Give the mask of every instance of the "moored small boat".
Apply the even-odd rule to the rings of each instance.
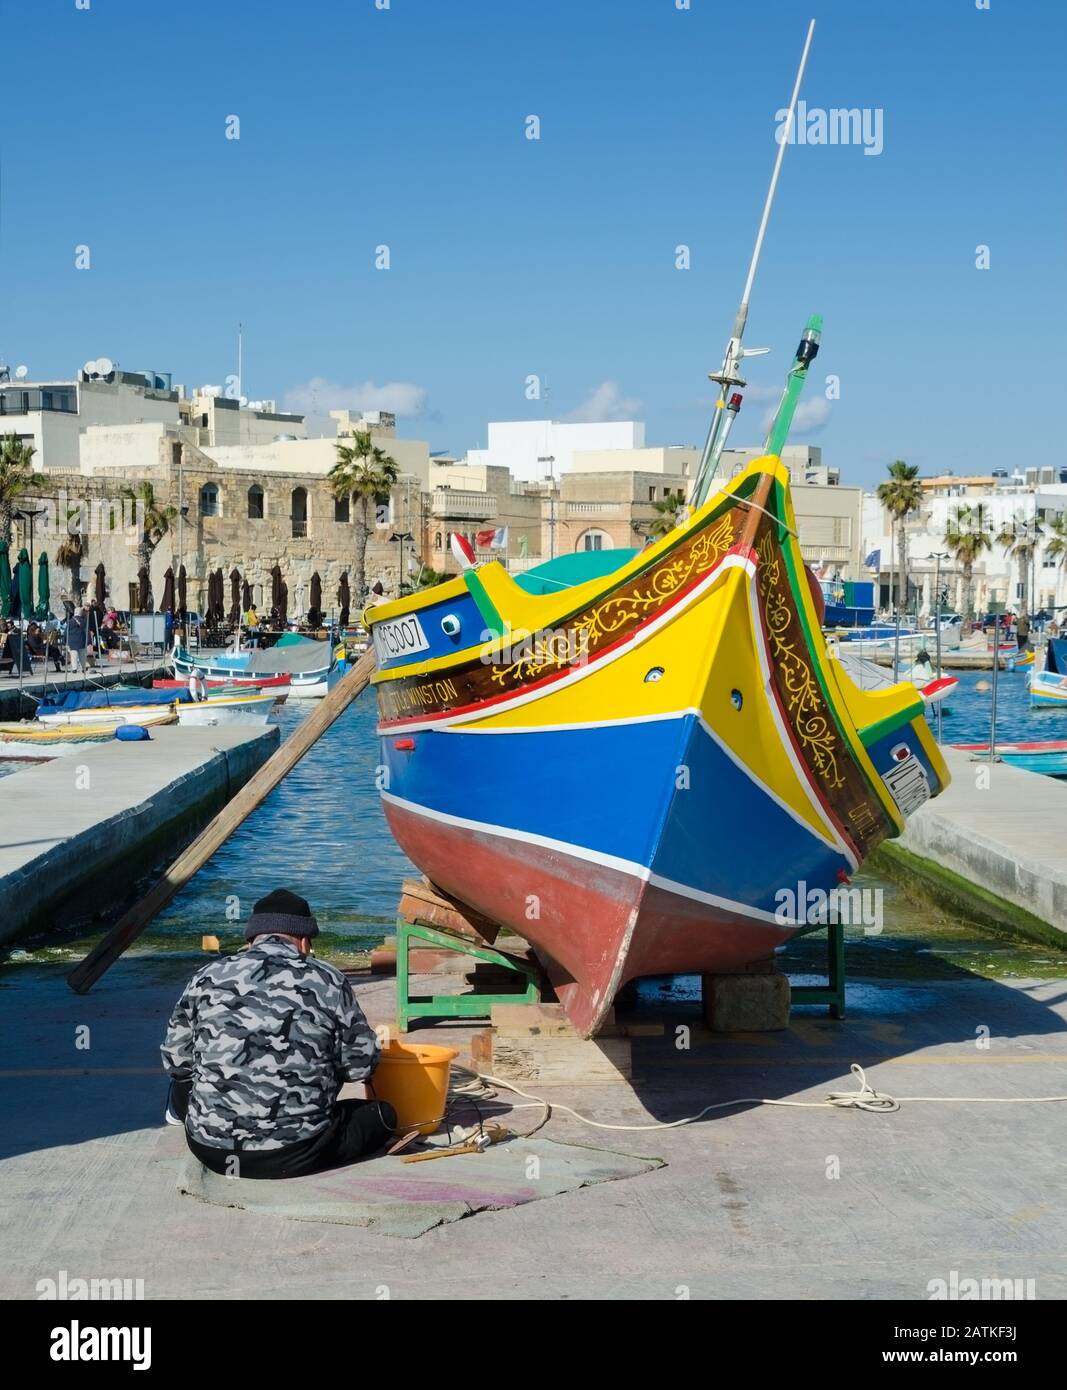
[[[226,652],[193,654],[178,647],[173,652],[173,669],[177,678],[187,680],[195,670],[207,681],[242,679],[254,680],[263,676],[289,675],[289,699],[323,698],[338,678],[336,653],[331,643],[287,633],[273,646],[267,649],[246,649]]]
[[[1031,669],[1029,677],[1030,703],[1033,708],[1067,708],[1067,638],[1050,638],[1047,646],[1044,670]]]
[[[249,689],[272,692],[276,704],[284,703],[288,696],[291,677],[286,674],[274,676],[244,676],[214,677],[204,680],[204,684],[209,692]],[[181,690],[189,688],[189,682],[180,678],[158,678],[152,681],[152,688],[156,690]]]
[[[204,700],[179,702],[176,706],[178,722],[181,727],[195,727],[231,724],[265,724],[276,701],[272,691],[261,692],[252,688],[238,691],[231,689],[209,694]]]
[[[1067,740],[1035,740],[1009,743],[996,743],[995,748],[995,757],[1005,763],[1025,770],[1058,777],[1067,777]],[[970,753],[977,758],[987,758],[989,751],[989,743],[952,744],[955,749]]]

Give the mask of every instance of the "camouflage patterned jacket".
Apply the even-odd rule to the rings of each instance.
[[[272,1149],[311,1137],[328,1123],[342,1081],[366,1079],[377,1063],[378,1043],[342,974],[330,964],[300,954],[292,944],[275,936],[262,936],[240,953],[210,962],[191,979],[172,1014],[161,1050],[165,1071],[175,1079],[192,1079],[187,1126],[198,1142],[223,1148]]]

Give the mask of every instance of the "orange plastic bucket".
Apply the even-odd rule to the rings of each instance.
[[[390,1103],[397,1112],[399,1132],[417,1128],[420,1134],[429,1135],[437,1130],[443,1118],[446,1106],[451,1062],[459,1055],[456,1049],[435,1045],[402,1043],[392,1040],[382,1047],[378,1065],[371,1078],[371,1085],[375,1096]]]

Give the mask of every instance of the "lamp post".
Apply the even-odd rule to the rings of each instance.
[[[31,577],[31,597],[32,593],[34,554],[34,521],[36,517],[44,514],[46,509],[26,509],[18,511],[13,514],[20,520],[28,523],[29,553],[29,558]]]
[[[555,506],[554,473],[553,467],[555,460],[555,456],[538,456],[538,463],[546,463],[550,466],[547,478],[550,484],[549,495],[549,559],[555,559],[555,540],[556,518]]]
[[[405,569],[404,546],[405,542],[414,542],[414,535],[409,531],[393,532],[389,539],[390,543],[395,543],[399,544],[398,563],[398,593],[402,594],[405,581]],[[410,579],[410,565],[407,565],[408,576]]]

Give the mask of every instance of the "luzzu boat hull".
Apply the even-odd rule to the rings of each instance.
[[[366,613],[375,645],[385,814],[398,843],[435,884],[531,941],[572,1021],[583,1034],[595,1032],[622,983],[641,975],[729,969],[765,957],[805,921],[805,890],[838,888],[881,839],[899,834],[909,813],[949,781],[925,718],[923,698],[910,684],[864,693],[827,654],[811,584],[797,544],[786,469],[771,455],[751,465],[677,529],[640,553],[571,555],[513,579],[498,562]]]

